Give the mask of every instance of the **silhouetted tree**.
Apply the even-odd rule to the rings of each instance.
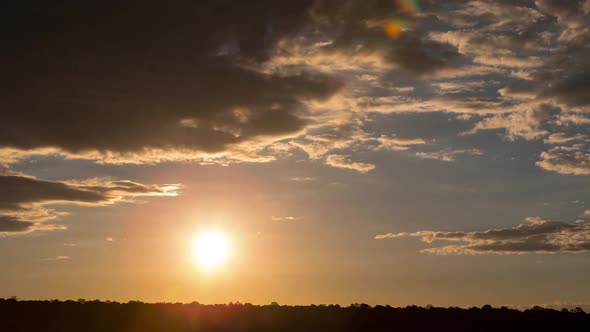
[[[580,308],[558,311],[537,306],[523,311],[503,307],[498,309],[488,305],[466,309],[454,307],[449,308],[408,306],[404,308],[378,305],[373,307],[367,304],[356,303],[346,307],[334,305],[287,306],[276,303],[264,306],[236,303],[217,305],[204,305],[194,302],[188,304],[176,303],[146,303],[131,300],[127,303],[92,301],[21,301],[11,298],[0,300],[0,331],[87,332],[187,332],[191,331],[206,332],[268,332],[272,331],[291,332],[312,331],[333,332],[436,331],[590,331],[590,316]]]

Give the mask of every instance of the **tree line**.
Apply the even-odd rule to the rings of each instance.
[[[144,303],[136,300],[125,303],[94,300],[61,301],[57,300],[39,301],[20,301],[16,298],[0,299],[0,331],[82,332],[86,331],[165,332],[189,331],[208,332],[262,332],[273,331],[290,332],[319,331],[323,332],[418,331],[590,331],[590,315],[580,308],[556,310],[537,306],[523,311],[504,307],[495,308],[489,305],[467,308],[451,307],[417,306],[397,307],[361,304],[353,304],[349,306],[329,305],[288,306],[273,303],[266,305],[257,305],[237,303],[206,305],[197,302],[187,303]]]

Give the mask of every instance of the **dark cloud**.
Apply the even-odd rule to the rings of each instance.
[[[22,176],[0,176],[0,187],[2,187],[0,194],[0,209],[18,209],[21,204],[33,203],[47,201],[63,201],[74,202],[97,203],[108,199],[100,191],[104,188],[77,187],[71,186],[61,182],[44,181]]]
[[[331,42],[327,45],[322,47],[320,51],[330,53],[342,53],[351,56],[356,55],[379,54],[384,61],[392,64],[414,75],[419,76],[436,72],[441,69],[460,66],[468,62],[457,50],[454,46],[448,43],[431,40],[427,35],[428,31],[424,29],[425,25],[432,25],[438,23],[432,15],[408,16],[403,13],[394,1],[371,0],[367,1],[349,1],[326,2],[332,6],[316,6],[314,11],[317,25],[324,35],[331,38]],[[383,30],[384,23],[393,19],[399,19],[407,23],[399,38],[392,40],[387,37]],[[422,4],[422,9],[426,12],[436,6],[425,0]]]
[[[463,56],[459,53],[455,47],[447,43],[443,43],[426,39],[424,36],[417,35],[405,34],[401,38],[394,46],[386,58],[396,63],[403,68],[415,74],[420,75],[434,72],[438,70],[453,67],[457,67],[462,64],[460,60],[464,61]]]
[[[0,216],[0,233],[24,232],[30,229],[34,225],[35,224],[31,222],[21,221],[16,218],[7,216]]]
[[[449,241],[460,242],[460,244],[425,249],[420,252],[442,255],[479,254],[509,254],[542,253],[573,252],[573,253],[590,251],[590,224],[582,222],[572,224],[553,221],[546,221],[538,217],[529,217],[526,224],[521,224],[512,228],[493,229],[482,231],[455,231],[451,232],[423,231],[412,233],[392,233],[377,235],[375,239],[381,239],[407,237],[419,237],[423,242],[430,243],[437,241]]]
[[[578,25],[589,24],[586,20],[587,16],[587,12],[590,6],[586,0],[572,0],[568,1],[552,0],[536,0],[535,3],[537,7],[549,15],[554,16],[562,23],[576,26]]]
[[[144,153],[146,149],[183,149],[210,152],[224,151],[230,145],[261,136],[278,136],[297,132],[304,127],[305,100],[328,98],[342,86],[338,81],[324,75],[301,72],[289,76],[264,73],[256,69],[257,65],[267,59],[276,41],[298,31],[306,20],[311,1],[284,2],[266,1],[176,1],[154,7],[144,2],[65,2],[46,4],[20,3],[5,7],[0,29],[4,52],[0,55],[3,75],[1,107],[3,116],[0,126],[0,147],[27,149],[54,147],[76,154],[91,151],[119,153]]]
[[[559,80],[555,80],[546,86],[542,88],[539,95],[542,97],[551,97],[555,98],[559,101],[571,106],[586,106],[590,105],[590,95],[586,92],[590,90],[590,68],[587,67],[588,71],[575,73]],[[590,51],[587,55],[590,56]]]
[[[176,196],[180,185],[146,185],[130,181],[113,181],[94,179],[83,181],[49,181],[41,180],[21,174],[12,173],[5,175],[0,174],[0,227],[0,233],[8,233],[25,232],[40,229],[54,229],[62,227],[43,223],[55,219],[64,214],[44,206],[48,205],[59,204],[73,204],[90,206],[109,205],[122,200],[130,201],[134,198],[144,196]]]

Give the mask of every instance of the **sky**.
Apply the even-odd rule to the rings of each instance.
[[[235,302],[297,304],[317,303],[464,306],[487,304],[517,306],[590,306],[590,0],[545,0],[455,1],[368,0],[222,1],[117,2],[101,1],[21,1],[5,6],[0,23],[2,88],[0,107],[0,297],[17,296],[24,299],[86,299],[218,303]],[[201,271],[192,252],[195,239],[208,229],[222,232],[229,242],[229,255],[217,271]]]

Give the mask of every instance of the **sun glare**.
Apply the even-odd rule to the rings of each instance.
[[[193,249],[194,257],[201,268],[208,271],[216,269],[224,262],[229,253],[229,243],[224,233],[218,230],[209,231],[203,232],[195,239]]]

